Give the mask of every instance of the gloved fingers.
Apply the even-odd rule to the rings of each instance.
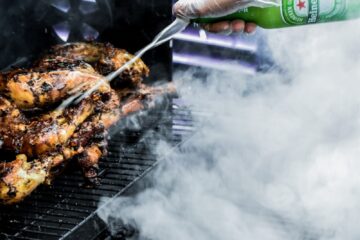
[[[209,32],[216,33],[220,33],[226,35],[230,35],[228,34],[242,32],[251,33],[255,32],[256,28],[256,24],[252,23],[246,23],[242,20],[235,20],[233,21],[224,21],[211,24],[202,24],[201,27],[205,30]]]
[[[245,27],[244,32],[251,34],[251,33],[255,33],[257,27],[258,26],[254,23],[248,22],[250,23],[246,23]]]
[[[228,21],[221,21],[223,22],[219,22],[211,24],[204,24],[200,25],[204,30],[209,32],[216,33],[229,32],[227,31],[231,30],[231,23]]]
[[[235,20],[231,22],[231,27],[233,32],[237,33],[238,32],[243,32],[245,28],[246,24],[245,21],[241,20]]]

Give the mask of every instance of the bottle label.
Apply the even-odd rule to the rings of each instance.
[[[286,23],[293,25],[298,25],[309,24],[334,20],[344,15],[346,11],[346,0],[282,0],[282,15]]]

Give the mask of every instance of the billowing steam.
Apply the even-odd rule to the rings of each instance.
[[[203,240],[234,239],[258,240],[360,239],[358,224],[360,212],[360,21],[347,22],[266,32],[276,61],[287,73],[267,73],[250,79],[236,74],[209,74],[207,79],[196,79],[196,75],[190,72],[176,74],[175,79],[182,97],[191,105],[194,112],[201,110],[208,113],[206,117],[199,117],[197,133],[184,145],[183,149],[168,156],[154,175],[154,186],[133,198],[119,198],[111,207],[100,211],[100,217],[106,221],[110,219],[120,219],[125,223],[135,224],[142,236],[151,239],[190,239]],[[170,149],[162,143],[158,149],[160,155]]]

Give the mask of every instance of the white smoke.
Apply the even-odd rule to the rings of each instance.
[[[141,235],[151,239],[192,239],[201,240],[234,239],[259,240],[360,239],[360,230],[357,222],[360,216],[360,21],[345,22],[300,28],[267,31],[267,36],[276,61],[285,69],[287,74],[273,73],[259,75],[251,79],[229,73],[211,75],[203,82],[190,72],[176,74],[175,79],[183,99],[189,102],[194,113],[199,110],[212,114],[197,119],[199,126],[194,137],[184,145],[184,150],[171,153],[154,174],[154,186],[133,198],[120,198],[108,208],[100,211],[100,217],[107,222],[111,218],[117,218],[127,223],[135,224]],[[159,155],[170,150],[163,143],[159,149]]]

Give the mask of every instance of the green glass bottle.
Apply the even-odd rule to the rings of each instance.
[[[210,23],[225,20],[230,20],[241,19],[249,22],[253,22],[262,27],[267,29],[288,27],[302,25],[338,21],[342,21],[356,18],[360,18],[360,0],[280,0],[279,6],[273,7],[266,7],[262,8],[258,7],[251,7],[239,10],[239,11],[224,17],[216,18],[202,18],[194,20],[194,22],[201,23]]]

